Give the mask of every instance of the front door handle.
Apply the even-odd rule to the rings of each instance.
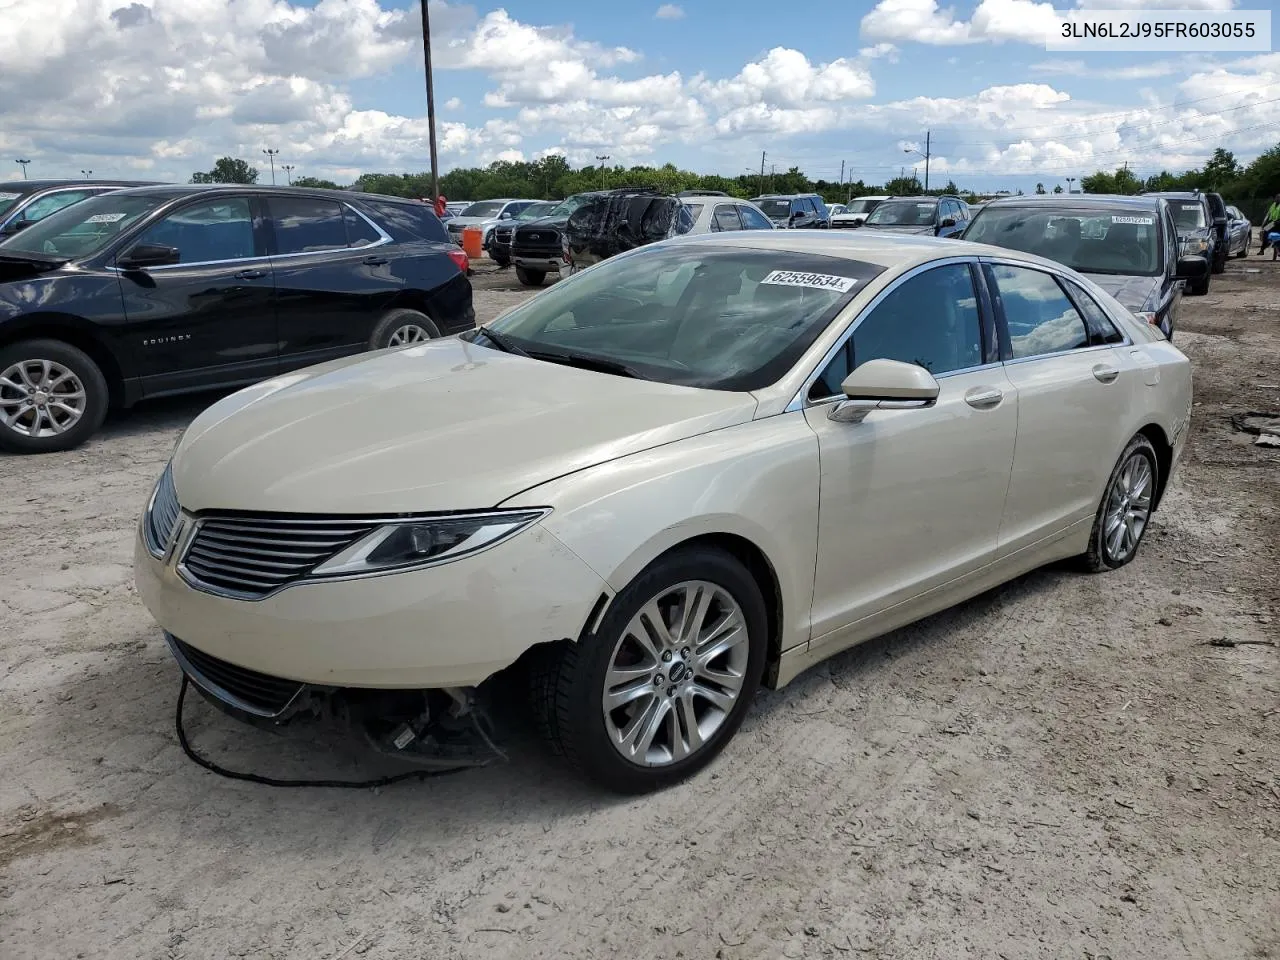
[[[977,409],[989,409],[999,405],[1003,398],[1003,391],[993,387],[975,387],[967,392],[964,396],[966,403]]]
[[[364,258],[362,262],[366,265],[378,266],[387,264],[389,261],[387,257],[383,256],[372,255]]]
[[[1118,367],[1111,364],[1101,363],[1094,366],[1092,369],[1093,376],[1099,381],[1103,383],[1110,383],[1114,381],[1118,378],[1120,371]]]
[[[266,276],[266,272],[259,269],[245,269],[233,274],[238,279],[247,280],[260,279]]]

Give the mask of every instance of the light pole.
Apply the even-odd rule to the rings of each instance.
[[[291,164],[282,164],[282,169],[285,170],[287,178],[287,183],[291,186],[291,173],[294,168],[295,170],[295,165]]]
[[[1068,185],[1067,189],[1067,193],[1070,194],[1073,192],[1072,188],[1072,184],[1078,179],[1074,177],[1067,177],[1063,179],[1065,179]]]
[[[88,178],[92,177],[93,172],[90,168],[89,170],[82,169],[81,172],[83,177]]]
[[[21,165],[24,180],[28,179],[27,178],[27,166],[31,161],[28,159],[17,159],[16,162]]]
[[[277,149],[269,148],[264,148],[262,152],[268,156],[270,160],[272,184],[275,185],[274,162],[274,156],[281,152]]]
[[[428,4],[428,0],[420,0],[424,55],[425,83],[426,87],[432,193],[431,198],[433,205],[440,196],[436,136],[435,113]]]
[[[604,162],[612,158],[610,155],[597,155],[596,159],[601,162],[602,190],[606,188],[606,172],[607,168],[604,166]]]
[[[924,189],[927,194],[929,187],[929,169],[931,154],[931,132],[926,130],[926,149],[923,153],[916,149],[910,148],[904,148],[904,152],[910,154],[915,154],[924,158],[925,162],[925,174]]]

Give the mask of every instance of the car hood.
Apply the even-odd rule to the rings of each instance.
[[[920,235],[933,235],[935,231],[931,225],[882,225],[867,223],[864,220],[864,228],[871,230],[893,233]]]
[[[470,226],[486,227],[500,222],[500,218],[488,218],[455,216],[447,221],[451,227],[456,226],[460,229]]]
[[[843,213],[832,216],[832,222],[862,222],[867,218],[868,214],[864,213],[850,214]]]
[[[1160,277],[1099,274],[1087,273],[1088,278],[1131,311],[1136,312],[1146,310],[1160,284]]]
[[[193,422],[174,453],[174,480],[181,504],[189,510],[223,509],[331,514],[410,513],[493,507],[521,491],[563,475],[653,447],[751,420],[757,403],[752,395],[669,385],[523,358],[451,337],[412,347],[333,361],[248,388],[213,405]]]
[[[522,221],[517,224],[517,229],[522,231],[526,229],[549,229],[562,230],[567,225],[568,217],[557,216],[555,217],[547,217],[526,221]]]
[[[0,247],[0,284],[15,281],[26,280],[58,269],[70,262],[68,258],[14,250],[8,251]]]

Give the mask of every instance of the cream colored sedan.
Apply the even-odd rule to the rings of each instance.
[[[610,788],[634,792],[665,785],[706,765],[733,736],[759,684],[778,688],[818,661],[1052,561],[1072,557],[1096,572],[1132,561],[1184,446],[1192,400],[1188,359],[1089,280],[1047,260],[971,243],[858,232],[763,231],[674,239],[615,257],[565,280],[470,334],[328,363],[250,387],[213,405],[186,430],[141,519],[136,550],[136,586],[193,684],[236,714],[284,722],[328,699],[421,689],[458,710],[485,680],[519,660],[527,666],[541,727],[575,767]]]

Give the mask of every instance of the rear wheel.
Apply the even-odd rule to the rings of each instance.
[[[376,350],[391,347],[402,347],[440,337],[439,330],[428,316],[416,310],[402,308],[390,311],[378,322],[370,338],[369,349]]]
[[[517,266],[516,269],[517,278],[522,285],[536,287],[542,286],[546,275],[546,271],[535,270]]]
[[[1092,573],[1122,567],[1135,557],[1153,512],[1158,479],[1158,461],[1152,443],[1140,433],[1132,439],[1119,459],[1110,477],[1096,515],[1087,551],[1081,558],[1083,567]]]
[[[1202,280],[1189,283],[1187,287],[1188,294],[1196,296],[1202,296],[1208,294],[1210,283],[1210,277],[1206,276]]]
[[[1244,244],[1239,252],[1235,255],[1237,259],[1242,259],[1248,256],[1249,249],[1251,246],[1253,237],[1252,232],[1250,232]]]
[[[1228,257],[1226,243],[1216,250],[1212,264],[1212,273],[1219,274],[1225,272],[1226,261]]]
[[[687,777],[711,762],[735,733],[759,684],[765,661],[767,624],[764,600],[752,575],[733,557],[716,549],[692,548],[661,557],[615,597],[597,632],[577,642],[548,650],[532,672],[534,705],[541,729],[553,749],[588,777],[617,792],[636,793],[657,789]]]
[[[72,345],[57,340],[29,340],[0,349],[0,449],[18,453],[41,453],[68,450],[80,445],[100,427],[106,415],[109,403],[108,387],[102,372],[89,356]]]

